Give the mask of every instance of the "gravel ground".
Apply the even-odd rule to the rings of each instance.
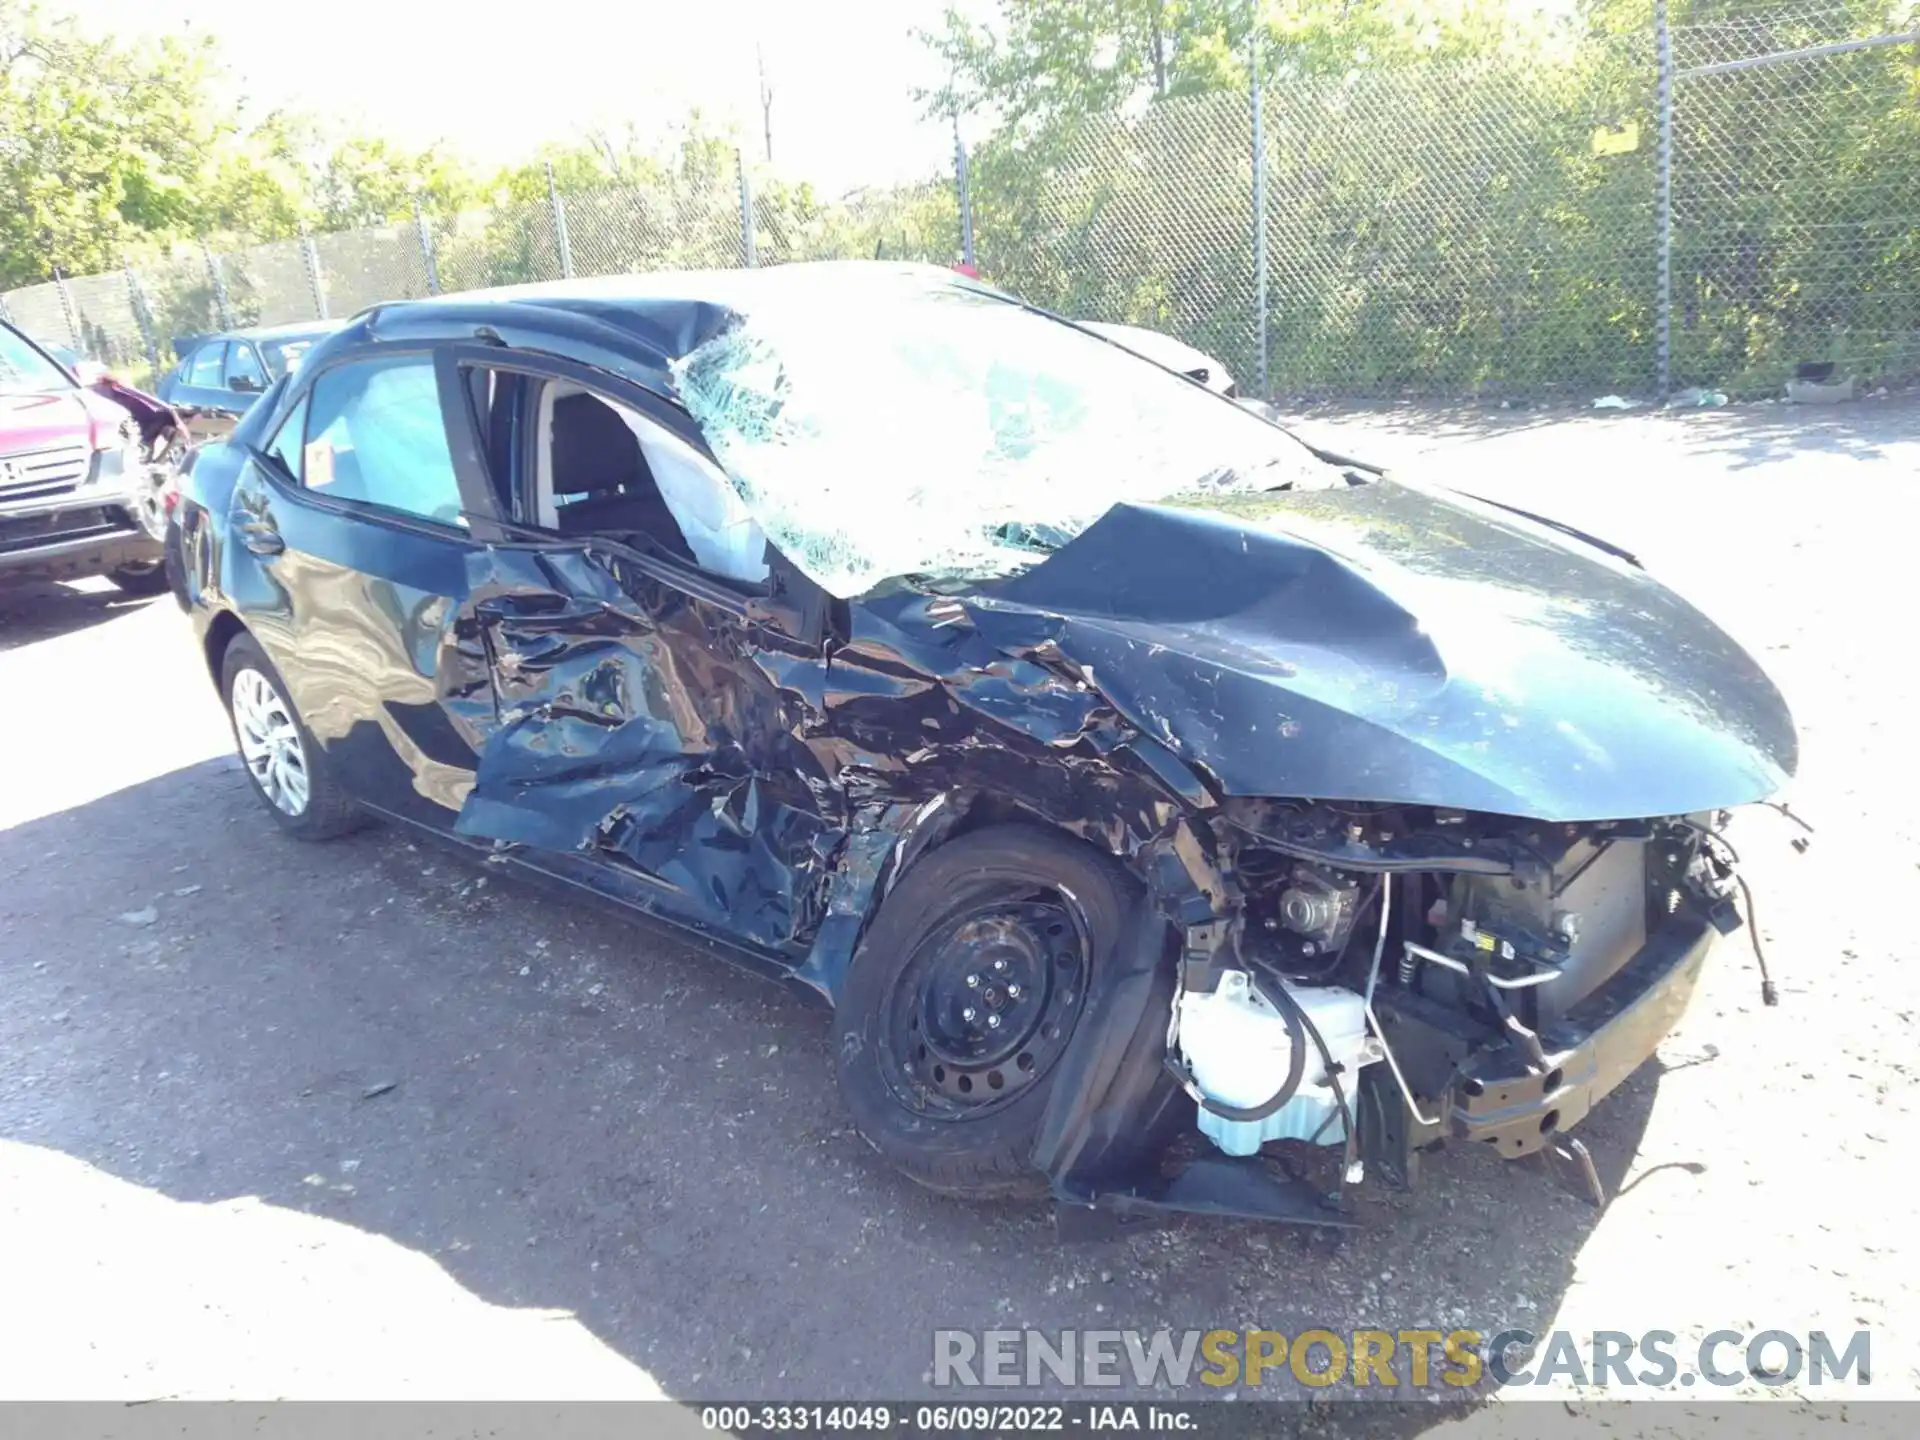
[[[1814,413],[1763,406],[1677,417],[1467,418],[1398,413],[1306,423],[1349,448],[1553,513],[1624,544],[1739,637],[1776,674],[1802,726],[1805,760],[1794,803],[1820,830],[1807,856],[1767,811],[1736,824],[1783,1002],[1763,1009],[1745,937],[1723,946],[1680,1029],[1582,1131],[1615,1198],[1598,1213],[1533,1169],[1449,1151],[1411,1197],[1364,1193],[1364,1229],[1337,1244],[1284,1230],[1197,1223],[1093,1245],[1062,1246],[1044,1209],[964,1206],[917,1191],[852,1135],[830,1079],[824,1017],[691,945],[558,901],[383,829],[315,848],[284,840],[257,810],[178,612],[83,586],[0,595],[0,991],[0,1396],[904,1397],[925,1392],[936,1327],[1385,1329],[1674,1330],[1682,1341],[1716,1329],[1872,1332],[1872,1398],[1920,1395],[1920,1273],[1908,1243],[1918,969],[1906,917],[1915,888],[1918,769],[1898,752],[1920,706],[1909,626],[1920,409],[1911,396]],[[1501,1395],[1579,1405],[1598,1393],[1563,1379]],[[1514,1406],[1492,1405],[1444,1429],[1513,1429]],[[1408,1411],[1391,1428],[1410,1434],[1444,1419]],[[1819,1395],[1749,1380],[1733,1394]]]

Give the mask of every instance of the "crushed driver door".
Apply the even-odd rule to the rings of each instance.
[[[489,655],[499,713],[455,829],[467,836],[606,867],[646,881],[648,907],[764,949],[797,953],[818,923],[827,872],[846,832],[842,796],[805,738],[813,709],[803,695],[823,665],[767,602],[747,599],[699,573],[590,544],[491,545],[473,557],[472,606]]]

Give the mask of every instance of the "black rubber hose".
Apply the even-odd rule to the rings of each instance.
[[[1231,1106],[1206,1096],[1199,1086],[1168,1057],[1168,1064],[1183,1081],[1191,1083],[1197,1103],[1210,1113],[1232,1122],[1256,1122],[1269,1117],[1286,1105],[1297,1092],[1304,1074],[1306,1036],[1302,1023],[1305,1018],[1295,1001],[1282,984],[1278,1004],[1263,989],[1259,992],[1280,1013],[1288,1028],[1290,1058],[1287,1076],[1275,1094],[1260,1105],[1244,1108]]]
[[[1763,1005],[1773,1007],[1779,1004],[1778,991],[1770,975],[1751,890],[1744,876],[1736,874],[1735,878],[1745,903],[1747,925],[1760,976]]]
[[[1345,1130],[1345,1141],[1350,1152],[1358,1139],[1353,1116],[1349,1108],[1339,1076],[1339,1070],[1323,1037],[1317,1027],[1289,994],[1285,999],[1298,1013],[1299,1020],[1310,1033],[1322,1059],[1328,1081],[1333,1090]],[[1314,1137],[1316,1141],[1325,1128],[1324,1122]]]

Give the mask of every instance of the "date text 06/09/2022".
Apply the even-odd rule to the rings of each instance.
[[[1193,1433],[1200,1429],[1194,1406],[1160,1403],[1077,1402],[1073,1403],[1000,1404],[980,1403],[897,1405],[873,1404],[719,1404],[700,1408],[701,1426],[710,1431],[744,1436],[756,1433],[896,1432],[919,1435],[995,1435],[1015,1432],[1109,1434],[1132,1432]]]

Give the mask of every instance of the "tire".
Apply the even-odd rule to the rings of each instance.
[[[169,588],[169,581],[163,561],[156,560],[117,566],[107,572],[107,578],[123,593],[137,597],[151,597],[167,592]]]
[[[1092,976],[1119,943],[1136,885],[1117,863],[1086,844],[1036,827],[1004,824],[966,834],[929,853],[904,875],[882,904],[849,967],[834,1017],[838,1082],[857,1128],[870,1145],[916,1182],[941,1193],[980,1199],[1045,1194],[1046,1183],[1031,1159],[1061,1055],[1072,1045]]]
[[[163,545],[164,550],[163,571],[167,586],[183,613],[190,613],[192,608],[191,598],[187,589],[183,537],[180,525],[177,520],[169,520]]]
[[[325,757],[286,696],[285,683],[252,636],[240,634],[228,646],[223,657],[221,691],[243,765],[256,796],[281,828],[300,839],[315,841],[330,839],[361,827],[367,818],[340,788],[325,763]],[[289,784],[295,758],[305,789]],[[264,734],[264,749],[281,753],[275,758],[257,759],[263,745],[255,741]]]
[[[158,457],[143,463],[140,484],[132,511],[142,529],[156,542],[163,540],[168,524],[165,496],[185,449],[176,435]]]

